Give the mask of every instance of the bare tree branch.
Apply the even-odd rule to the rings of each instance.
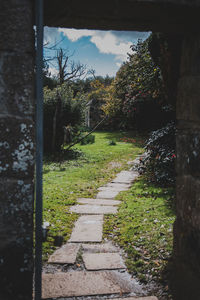
[[[61,84],[67,81],[78,78],[82,77],[86,72],[86,65],[82,64],[79,62],[77,63],[73,61],[70,61],[70,57],[73,56],[66,52],[65,53],[61,47],[57,52],[56,58],[58,69],[58,75],[59,83]]]
[[[88,70],[87,74],[91,74],[92,75],[95,80],[96,78],[96,74],[95,76],[96,71],[95,70],[91,68],[91,69]]]

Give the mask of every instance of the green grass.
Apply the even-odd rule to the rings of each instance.
[[[172,252],[172,238],[173,240],[172,226],[175,219],[174,206],[174,188],[163,188],[157,187],[152,184],[148,183],[144,177],[140,177],[133,185],[131,189],[125,192],[121,192],[116,198],[122,201],[117,215],[107,216],[104,219],[104,236],[115,241],[118,244],[125,250],[126,256],[126,263],[130,273],[136,276],[140,281],[145,282],[154,279],[157,281],[163,280],[162,274],[167,264]]]
[[[69,213],[69,209],[71,205],[75,204],[78,197],[94,197],[97,192],[97,188],[110,181],[120,170],[128,168],[127,161],[132,160],[139,154],[143,152],[141,137],[133,136],[133,133],[121,132],[116,133],[98,132],[93,135],[95,135],[95,143],[86,145],[76,145],[73,151],[69,151],[61,161],[57,157],[53,160],[49,157],[45,157],[44,164],[43,188],[44,190],[44,214],[43,221],[47,221],[50,223],[47,240],[43,244],[43,259],[46,260],[49,254],[51,254],[55,248],[54,243],[55,236],[63,236],[65,241],[69,239],[75,220],[77,219],[77,215],[73,213]],[[134,137],[135,143],[122,142],[121,139],[125,137]],[[115,145],[110,145],[111,140],[117,143]]]

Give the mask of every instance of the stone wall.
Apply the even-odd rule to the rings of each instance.
[[[176,299],[181,300],[200,299],[200,164],[200,38],[191,32],[198,32],[200,25],[200,0],[112,0],[108,1],[78,0],[45,0],[45,25],[65,27],[100,29],[139,30],[153,30],[185,34],[182,56],[181,69],[181,75],[178,88],[177,113],[178,124],[177,145],[177,217],[174,228],[174,250],[175,260],[174,285],[176,293]],[[7,300],[32,300],[33,256],[33,226],[34,158],[35,154],[34,123],[34,63],[33,6],[34,0],[8,0],[1,1],[0,20],[0,103],[1,107],[0,116],[0,229],[0,299]]]
[[[180,300],[200,299],[200,36],[190,35],[185,37],[183,45],[182,54],[180,76],[178,89],[177,110],[177,119],[178,123],[177,138],[177,198],[176,196],[177,216],[174,228],[174,251],[175,259],[173,283],[176,299]]]
[[[35,142],[34,137],[34,80],[33,76],[34,64],[34,46],[33,25],[33,9],[31,0],[8,0],[6,1],[1,1],[0,18],[0,106],[1,104],[0,116],[0,213],[0,299],[5,300],[27,300],[32,298],[33,256],[33,197],[34,187],[33,183],[34,169]]]
[[[128,0],[103,0],[99,1],[89,0],[44,0],[44,21],[47,26],[75,28],[81,28],[109,30],[136,30],[165,32],[178,33],[183,33],[187,32],[198,31],[200,27],[200,0]]]

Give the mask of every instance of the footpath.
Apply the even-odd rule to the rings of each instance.
[[[128,190],[133,182],[139,175],[136,171],[130,170],[120,172],[113,181],[104,186],[99,188],[99,191],[95,199],[83,198],[78,198],[78,204],[71,207],[71,211],[80,215],[74,226],[71,236],[68,242],[60,248],[55,251],[50,257],[47,264],[44,269],[42,277],[42,299],[79,299],[84,300],[99,299],[113,299],[118,300],[122,299],[133,300],[159,300],[153,296],[144,297],[145,293],[139,283],[128,274],[126,266],[123,260],[120,248],[107,241],[103,241],[103,223],[104,215],[111,214],[116,214],[120,201],[114,199],[119,192]],[[132,163],[136,164],[139,158]]]

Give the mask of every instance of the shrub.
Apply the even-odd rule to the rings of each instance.
[[[151,182],[152,181],[158,183],[162,185],[173,185],[175,182],[175,160],[176,156],[175,151],[175,122],[170,122],[165,126],[151,133],[149,138],[146,143],[145,148],[147,152],[145,157],[141,161],[139,168],[139,172],[146,172]]]
[[[69,86],[64,83],[60,86],[52,90],[45,88],[44,91],[44,152],[57,152],[61,150],[61,146],[64,141],[64,127],[70,126],[73,129],[76,125],[80,125],[84,118],[84,110],[85,104],[82,95],[77,95],[77,97],[73,99],[73,91]]]
[[[89,135],[86,137],[82,140],[81,140],[80,144],[82,145],[91,144],[95,142],[95,136],[93,135]]]

